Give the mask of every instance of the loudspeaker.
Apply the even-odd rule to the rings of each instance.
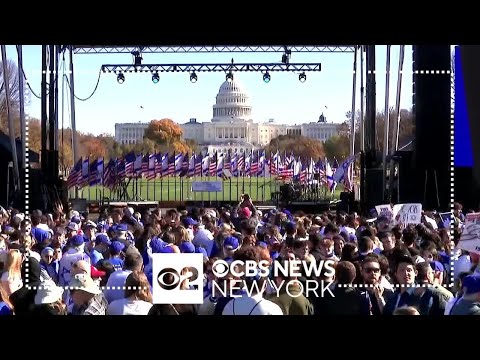
[[[340,195],[340,200],[341,202],[337,204],[336,211],[337,209],[337,214],[341,211],[343,211],[349,214],[353,211],[354,196],[354,192],[341,192]]]
[[[384,199],[384,195],[382,190],[383,186],[383,168],[372,168],[370,169],[366,169],[365,182],[366,192],[368,195],[366,204],[368,209],[370,209],[377,205],[383,204]]]
[[[413,151],[400,151],[395,154],[396,161],[398,164],[398,173],[394,177],[392,196],[392,201],[395,203],[414,203],[419,201],[418,196],[419,193],[416,189],[415,182],[411,181],[412,177],[416,176],[413,161]]]
[[[480,88],[480,73],[478,65],[480,61],[480,46],[476,45],[460,45],[455,54],[455,152],[455,200],[463,204],[465,209],[478,209],[480,202],[480,140],[480,104],[479,100]]]
[[[422,202],[425,208],[449,209],[450,195],[450,130],[451,96],[451,52],[450,45],[413,45],[413,107],[415,119],[414,164],[416,173],[409,176],[409,181],[414,182],[417,193],[417,202]]]

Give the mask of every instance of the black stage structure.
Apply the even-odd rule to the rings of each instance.
[[[67,192],[64,180],[59,177],[58,128],[58,83],[59,55],[68,50],[71,54],[79,54],[153,52],[162,53],[215,52],[274,52],[283,53],[281,61],[288,65],[290,55],[295,52],[355,52],[357,48],[366,53],[366,108],[364,120],[364,148],[361,154],[361,204],[364,211],[392,198],[391,193],[387,196],[382,186],[382,160],[375,144],[376,135],[375,122],[376,108],[375,45],[325,46],[153,46],[117,45],[113,46],[87,45],[42,45],[42,52],[42,141],[41,163],[45,188],[49,190],[47,208],[51,209],[53,202],[60,200],[67,203]],[[425,208],[449,209],[450,203],[450,124],[450,45],[413,45],[413,99],[416,130],[413,152],[397,155],[399,179],[396,189],[398,202],[422,202]],[[42,199],[32,199],[31,207],[45,208]],[[74,88],[73,65],[71,60],[70,67],[70,85],[72,92]],[[242,71],[275,71],[267,66],[262,68],[248,68]],[[182,69],[174,68],[166,71],[192,71],[192,66]],[[73,147],[75,162],[79,157],[75,140]],[[76,126],[74,114],[72,114],[72,127]],[[74,97],[72,96],[72,112],[74,112]],[[55,55],[47,57],[47,46],[50,54]],[[36,189],[32,189],[31,194],[37,193]],[[111,67],[105,70],[116,70]],[[217,71],[225,71],[222,67]]]

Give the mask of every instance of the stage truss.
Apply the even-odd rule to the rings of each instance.
[[[146,46],[132,45],[120,46],[110,45],[106,46],[94,45],[68,45],[72,47],[74,54],[100,54],[123,53],[131,53],[137,51],[143,53],[215,53],[229,52],[234,53],[272,52],[271,53],[281,52],[312,53],[353,53],[359,45],[349,45],[343,46],[331,45],[309,46],[260,46],[256,45],[246,46],[161,46],[148,45]]]

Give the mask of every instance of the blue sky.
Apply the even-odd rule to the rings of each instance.
[[[225,79],[225,73],[198,73],[198,83],[190,83],[189,73],[160,73],[160,83],[153,84],[149,73],[127,73],[125,82],[119,85],[113,73],[102,73],[98,88],[92,98],[84,102],[75,100],[77,130],[95,134],[114,133],[114,124],[118,122],[147,122],[153,119],[170,118],[176,122],[183,123],[194,117],[201,122],[211,121],[212,109],[218,89]],[[261,73],[235,73],[250,97],[254,122],[263,122],[273,118],[277,123],[296,124],[316,121],[322,112],[326,115],[327,121],[339,123],[345,121],[345,114],[352,106],[353,53],[293,53],[290,62],[322,63],[322,72],[307,72],[307,82],[301,83],[298,79],[298,74],[291,72],[272,72],[270,84],[263,82]],[[75,94],[83,99],[91,94],[96,85],[101,64],[132,64],[131,54],[74,54]],[[143,54],[143,63],[229,63],[233,57],[236,63],[280,62],[282,53],[222,53],[208,54],[191,53],[187,54]],[[24,71],[33,89],[39,96],[41,80],[41,45],[24,45],[23,50]],[[386,46],[378,45],[376,55],[377,109],[384,110]],[[401,108],[411,108],[412,102],[412,63],[411,46],[406,46],[401,102]],[[396,93],[399,45],[393,45],[391,55],[390,106],[394,106]],[[29,116],[39,118],[41,113],[40,100],[31,94],[31,101],[25,111]],[[65,96],[64,104],[64,127],[70,126],[69,97]],[[16,46],[10,44],[7,48],[7,56],[17,62]],[[359,86],[360,78],[358,75],[356,108],[360,109]],[[59,82],[59,95],[62,95],[62,83]],[[68,71],[68,56],[66,56],[66,66]],[[61,96],[58,109],[62,108]],[[69,87],[65,84],[65,95]],[[59,123],[63,122],[60,114]]]

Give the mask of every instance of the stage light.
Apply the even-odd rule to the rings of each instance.
[[[117,76],[117,81],[119,84],[123,84],[125,80],[125,77],[123,73],[119,73]]]
[[[263,81],[267,83],[269,83],[271,79],[270,75],[268,71],[267,70],[263,76]]]
[[[232,71],[229,71],[227,75],[226,76],[226,81],[231,82],[233,81],[233,75]]]
[[[302,82],[302,83],[306,81],[306,76],[305,72],[301,72],[303,73],[299,74],[299,81]]]
[[[192,72],[190,76],[190,80],[192,83],[196,83],[198,79],[196,73],[194,72]]]
[[[155,85],[156,84],[158,83],[160,79],[158,73],[154,73],[152,76],[152,81]]]

